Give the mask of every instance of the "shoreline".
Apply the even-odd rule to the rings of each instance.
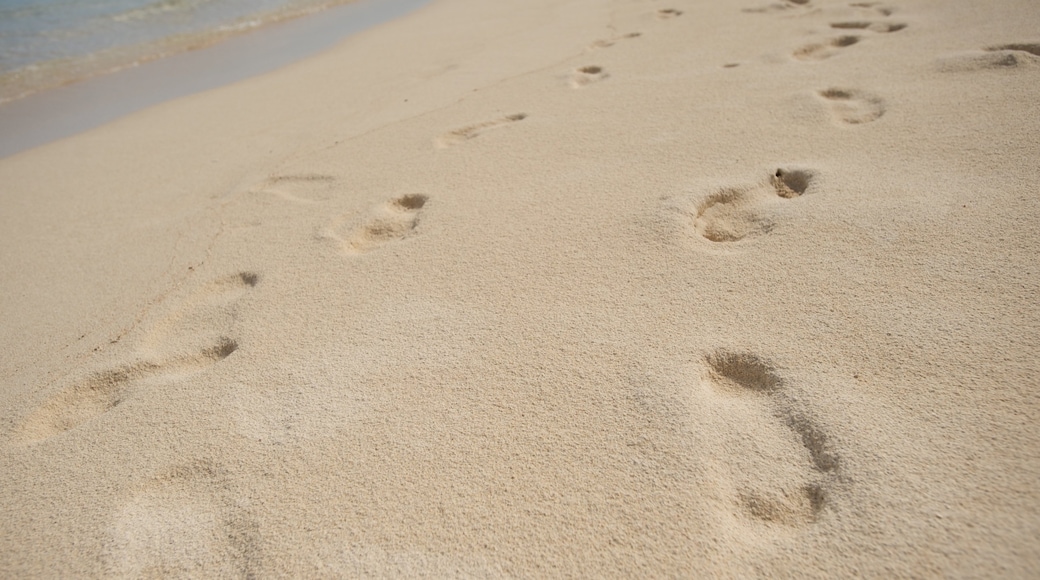
[[[214,44],[165,56],[136,65],[34,93],[0,105],[0,159],[95,128],[135,112],[170,100],[213,89],[277,70],[327,50],[351,36],[407,14],[428,4],[431,0],[359,0],[288,20],[278,22],[218,41]]]

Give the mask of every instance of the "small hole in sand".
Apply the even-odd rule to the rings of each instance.
[[[528,115],[525,113],[518,113],[516,114],[508,115],[505,120],[512,121],[520,121],[525,119]]]
[[[417,210],[422,208],[428,200],[427,196],[420,194],[408,194],[394,200],[393,203],[400,208],[408,210]]]
[[[728,63],[723,65],[724,68],[734,68],[739,66],[739,63]]]
[[[578,69],[579,72],[592,75],[598,74],[602,72],[602,67],[591,65],[593,66],[585,66]]]
[[[833,40],[832,45],[839,47],[845,47],[853,45],[859,42],[859,37],[857,36],[848,35],[839,37]]]
[[[239,275],[243,283],[251,287],[255,287],[259,280],[259,275],[255,273],[251,272],[241,272]]]
[[[782,197],[788,198],[800,196],[807,190],[813,177],[811,172],[800,170],[785,170],[779,167],[774,175],[774,184],[777,190],[777,194]]]

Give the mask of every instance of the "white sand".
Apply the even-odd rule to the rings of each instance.
[[[146,110],[102,128],[0,161],[0,577],[79,576],[784,577],[1035,577],[1040,575],[1040,307],[1040,5],[1032,0],[901,0],[864,7],[838,1],[441,0],[283,71]]]

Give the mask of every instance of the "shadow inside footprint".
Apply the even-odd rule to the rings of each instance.
[[[837,22],[829,24],[831,28],[840,29],[863,29],[879,33],[889,33],[899,31],[904,29],[908,26],[903,23],[877,22],[862,21],[852,21],[848,22]]]

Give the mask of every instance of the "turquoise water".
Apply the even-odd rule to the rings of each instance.
[[[0,0],[0,104],[38,91],[135,65],[148,60],[212,44],[228,37],[275,22],[292,18],[344,3],[349,0]]]

